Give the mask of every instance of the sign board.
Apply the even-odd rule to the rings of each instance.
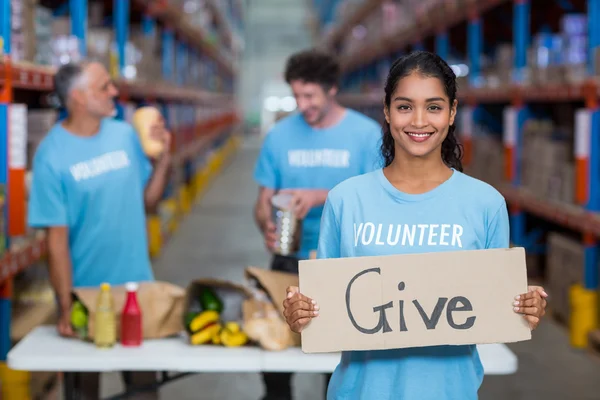
[[[531,339],[531,331],[525,318],[513,310],[515,297],[528,291],[524,248],[513,248],[369,257],[364,257],[299,261],[299,288],[301,293],[316,301],[320,308],[319,315],[311,320],[301,333],[302,351],[309,353],[385,349],[445,345],[455,345],[516,342]]]

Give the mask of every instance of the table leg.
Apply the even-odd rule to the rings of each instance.
[[[65,372],[63,375],[63,400],[75,400],[79,397],[78,393],[77,382],[77,374],[73,372]]]

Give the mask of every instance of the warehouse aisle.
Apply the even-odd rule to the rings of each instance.
[[[218,176],[199,203],[184,220],[171,240],[165,247],[164,252],[154,266],[157,279],[172,282],[184,287],[195,278],[210,277],[242,282],[245,266],[252,265],[261,267],[267,266],[269,259],[253,221],[252,208],[258,190],[252,178],[252,167],[258,152],[259,137],[250,138],[234,158],[231,164]],[[263,393],[262,382],[258,373],[246,374],[213,374],[195,375],[167,385],[161,391],[161,399],[194,400],[259,400]],[[323,393],[322,375],[302,374],[295,379],[297,399],[319,400],[314,393]],[[118,375],[111,374],[104,378],[103,396],[108,396],[122,390]],[[206,361],[199,359],[199,364]]]
[[[155,266],[157,278],[185,286],[192,279],[202,277],[214,277],[241,282],[245,265],[266,266],[268,259],[252,219],[252,206],[258,189],[252,179],[252,171],[259,144],[258,138],[250,138],[235,158],[232,163],[215,181],[202,200],[184,221]],[[481,400],[530,399],[559,400],[576,400],[597,399],[600,392],[600,381],[597,377],[600,366],[600,359],[587,353],[571,350],[568,345],[568,338],[565,330],[548,319],[535,333],[533,341],[510,346],[519,356],[519,371],[517,375],[508,377],[486,377],[480,396]],[[263,395],[260,377],[256,374],[204,374],[190,377],[163,387],[160,398],[181,400],[196,399],[258,400]],[[318,400],[323,387],[321,375],[303,374],[296,377],[296,400]],[[104,396],[121,389],[116,376],[112,375],[105,379]]]

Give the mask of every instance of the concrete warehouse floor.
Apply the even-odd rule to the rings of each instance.
[[[250,138],[231,163],[215,181],[202,200],[183,221],[178,231],[167,245],[161,257],[155,264],[156,279],[168,281],[184,286],[192,279],[202,277],[214,277],[242,282],[244,268],[249,265],[267,266],[269,258],[253,221],[252,208],[258,189],[251,177],[260,142],[258,138]],[[534,334],[533,341],[509,345],[519,358],[519,371],[513,376],[486,376],[479,398],[485,400],[591,400],[600,398],[600,358],[583,351],[570,349],[566,330],[548,317]],[[264,394],[259,374],[248,374],[207,374],[191,376],[164,386],[161,390],[161,399],[192,400],[214,399],[233,400],[258,400]],[[298,374],[295,379],[296,400],[319,400],[323,390],[322,376],[315,374]],[[115,373],[103,377],[103,396],[108,396],[122,390],[119,378]]]

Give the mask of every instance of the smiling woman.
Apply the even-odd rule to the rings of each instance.
[[[439,56],[426,52],[415,52],[399,59],[391,67],[385,88],[383,156],[385,160],[384,168],[348,179],[330,191],[324,206],[320,226],[317,258],[344,258],[504,248],[509,247],[509,219],[505,200],[499,192],[488,184],[462,173],[461,150],[454,135],[454,123],[457,107],[455,73]],[[334,372],[328,391],[328,399],[346,398],[419,400],[428,399],[444,400],[456,399],[475,400],[483,377],[483,367],[475,346],[430,346],[387,350],[344,352],[339,366]],[[314,318],[319,318],[319,299],[310,299],[302,295],[296,286],[288,289],[284,315],[292,330],[299,332]],[[530,286],[527,294],[515,293],[517,304],[506,303],[506,311],[522,314],[533,330],[538,326],[546,305],[544,290]],[[449,263],[438,268],[453,268]],[[381,323],[373,332],[385,326]],[[446,304],[441,300],[439,310]],[[451,309],[457,305],[448,303]]]
[[[397,61],[391,68],[385,88],[385,113],[384,136],[382,148],[386,166],[390,165],[398,150],[410,156],[442,159],[447,166],[462,171],[462,150],[455,137],[455,128],[454,124],[457,108],[455,76],[451,68],[434,54],[423,52],[417,52]]]

